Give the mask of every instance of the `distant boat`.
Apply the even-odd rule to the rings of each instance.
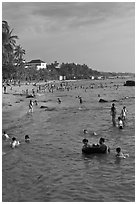
[[[125,86],[135,86],[135,81],[131,80],[129,80],[125,82],[124,85]]]

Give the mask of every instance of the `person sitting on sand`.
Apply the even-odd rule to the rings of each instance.
[[[102,150],[103,151],[107,150],[106,151],[106,152],[110,152],[110,148],[105,144],[105,139],[101,137],[99,140],[99,146]]]
[[[118,117],[118,125],[119,129],[123,129],[123,122],[121,118],[122,117]]]
[[[84,145],[83,144],[83,148],[91,147],[90,143],[89,145],[88,143],[88,139],[83,139],[82,141]]]
[[[6,132],[5,130],[3,133],[3,139],[8,140],[6,139],[10,139],[10,138]]]
[[[121,152],[121,148],[119,147],[117,147],[116,150],[116,157],[120,158],[124,158],[129,157],[129,154],[124,154]]]
[[[25,141],[26,143],[30,142],[30,138],[29,135],[25,135]]]
[[[11,148],[14,148],[20,145],[20,142],[16,140],[15,136],[14,138],[13,136],[12,141],[10,144]]]

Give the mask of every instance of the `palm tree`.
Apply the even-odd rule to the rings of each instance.
[[[14,35],[12,35],[13,29],[11,31],[7,22],[8,21],[2,21],[2,57],[3,61],[2,64],[8,64],[12,63],[13,59],[13,54],[14,48],[16,44],[16,39],[18,39],[18,36]]]
[[[20,65],[23,61],[23,55],[25,54],[25,50],[19,45],[17,46],[16,46],[14,51],[15,61],[17,64],[18,65]]]

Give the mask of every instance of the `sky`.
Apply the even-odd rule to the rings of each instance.
[[[67,63],[72,63],[85,64],[89,67],[97,71],[116,72],[135,72],[135,2],[2,2],[2,20],[6,20],[13,31],[19,38],[16,44],[20,44],[26,52],[24,58],[28,61],[35,59],[41,59],[49,64],[55,61]]]

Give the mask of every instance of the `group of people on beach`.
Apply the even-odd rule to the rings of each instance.
[[[112,122],[114,127],[115,126],[119,128],[119,129],[123,129],[124,127],[125,122],[127,114],[127,110],[125,106],[123,108],[120,115],[116,121],[116,117],[117,113],[115,105],[113,102],[110,113],[112,117]],[[60,83],[60,84],[57,88],[54,84],[50,83],[52,84],[46,84],[44,87],[44,91],[47,87],[49,91],[50,90],[52,89],[52,93],[53,93],[53,89],[60,90],[64,89],[62,90],[68,89],[66,90],[72,89],[72,85],[71,87],[68,83]],[[4,130],[3,138],[7,140],[11,140],[10,146],[13,148],[14,148],[20,145],[20,141],[16,141],[18,140],[14,137],[12,138],[11,139],[8,135]],[[99,140],[99,144],[95,144],[103,148],[107,148],[107,152],[110,152],[110,148],[105,144],[105,139],[101,137]],[[35,103],[37,106],[37,102],[36,98],[35,100],[30,99],[29,104],[29,109],[28,111],[29,113],[33,113],[33,108]],[[116,156],[125,158],[124,157],[123,153],[121,152],[121,148],[119,147],[117,148],[116,149]],[[87,147],[92,146],[88,143],[88,139],[83,139],[84,148],[85,147]],[[33,87],[32,91],[32,95],[31,93],[32,98],[34,98],[36,97],[36,93]],[[43,87],[40,84],[38,87],[37,85],[37,93],[41,91]],[[79,99],[79,103],[82,104],[83,102],[83,98],[80,96],[75,97]],[[30,140],[29,136],[27,135],[25,135],[25,142],[29,142]],[[58,105],[59,104],[63,103],[61,102],[63,101],[59,98],[57,98]],[[83,89],[84,87],[85,86],[81,86],[79,87],[75,86],[75,89],[79,88]],[[26,89],[26,97],[29,96],[28,89]],[[86,89],[89,88],[94,88],[91,86],[92,87],[88,86],[90,87],[86,87]],[[5,94],[6,92],[6,87],[4,92]],[[100,94],[98,94],[98,97],[100,97]],[[93,134],[96,135],[96,133]],[[94,143],[93,146],[95,145]]]
[[[119,128],[119,129],[123,129],[125,122],[127,114],[127,111],[126,106],[123,106],[120,116],[118,118],[118,123],[116,123],[116,115],[117,113],[116,108],[114,102],[111,107],[111,109],[110,114],[111,112],[113,126],[115,126]],[[99,140],[99,144],[92,144],[92,145],[88,143],[88,139],[85,138],[82,140],[83,144],[83,148],[87,148],[98,147],[102,149],[103,152],[103,149],[106,153],[110,153],[110,149],[105,143],[105,139],[101,137]],[[117,147],[116,150],[116,157],[123,158],[125,158],[129,156],[128,154],[123,154],[121,148],[122,147]],[[86,134],[88,133],[87,130],[84,130],[83,133]]]
[[[12,137],[12,139],[6,132],[5,130],[3,133],[3,139],[7,141],[8,140],[10,140],[10,146],[13,150],[16,146],[17,148],[21,143],[22,142],[18,141],[16,137]],[[28,143],[30,142],[30,139],[29,135],[25,135],[25,142]]]
[[[117,113],[116,108],[114,103],[113,103],[111,108],[111,112],[109,113],[111,113],[113,126],[117,126],[120,128],[118,129],[123,129],[125,120],[126,120],[127,112],[126,106],[123,106],[120,116],[118,118],[118,125],[116,125],[116,115]]]
[[[90,148],[94,147],[101,148],[102,153],[103,152],[110,153],[110,147],[105,144],[105,140],[102,136],[99,140],[99,144],[92,144],[92,145],[87,142],[89,142],[88,139],[84,138],[82,142],[83,142],[83,148]],[[122,153],[121,147],[117,147],[116,149],[116,153],[115,156],[119,158],[125,158],[129,156],[129,154],[126,154]]]

